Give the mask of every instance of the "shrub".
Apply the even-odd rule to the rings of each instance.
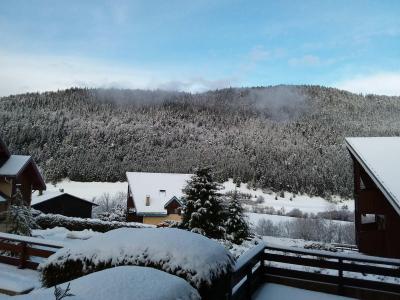
[[[136,228],[153,227],[150,225],[146,225],[141,223],[129,222],[108,221],[104,221],[97,219],[88,219],[72,217],[67,217],[62,215],[48,214],[38,214],[35,219],[37,225],[44,229],[49,228],[59,227],[63,227],[69,230],[74,231],[81,231],[86,229],[90,229],[94,231],[102,232],[106,232],[115,229],[128,227],[131,228]]]
[[[261,204],[265,202],[265,198],[261,195],[257,197],[256,202],[257,204]]]
[[[293,209],[286,214],[287,216],[299,218],[303,218],[303,213],[300,209],[296,208]]]
[[[189,282],[193,287],[197,288],[202,296],[213,295],[209,298],[205,297],[201,299],[221,299],[229,286],[229,274],[233,269],[234,260],[231,254],[220,244],[201,235],[183,230],[169,228],[161,229],[150,228],[137,230],[125,228],[112,231],[60,250],[47,259],[39,268],[42,273],[42,282],[46,287],[69,281],[87,274],[118,266],[129,265],[152,267],[180,277]]]

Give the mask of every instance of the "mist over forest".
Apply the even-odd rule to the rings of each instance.
[[[276,86],[250,88],[230,88],[194,94],[181,92],[105,89],[84,89],[76,88],[54,92],[21,94],[0,98],[0,135],[14,154],[31,154],[41,168],[46,180],[55,182],[66,177],[78,181],[125,181],[125,171],[170,172],[192,172],[194,167],[202,165],[212,165],[217,179],[222,180],[232,177],[238,182],[248,182],[251,186],[326,196],[334,194],[348,197],[352,195],[352,164],[344,143],[344,136],[400,136],[400,97],[393,97],[369,95],[364,96],[332,88],[317,86]]]

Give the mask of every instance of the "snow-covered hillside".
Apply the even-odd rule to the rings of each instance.
[[[255,204],[258,197],[262,196],[265,200],[257,206],[272,207],[277,210],[284,208],[286,212],[298,207],[302,212],[315,213],[326,211],[334,209],[338,209],[344,205],[350,210],[354,210],[354,201],[340,198],[335,196],[329,201],[320,197],[313,197],[306,195],[294,195],[291,193],[284,193],[284,198],[278,193],[264,191],[260,189],[249,189],[246,184],[242,183],[238,188],[232,179],[222,184],[223,187],[222,192],[227,192],[235,190],[244,194],[249,194],[253,197],[250,199]],[[112,196],[121,193],[126,193],[128,186],[127,182],[77,182],[66,179],[54,185],[55,184],[47,183],[47,190],[52,191],[62,189],[67,193],[80,197],[87,200],[92,201],[99,198],[106,193]]]

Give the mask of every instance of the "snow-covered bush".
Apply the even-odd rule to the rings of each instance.
[[[126,221],[126,217],[127,213],[126,208],[126,203],[127,193],[121,192],[115,195],[111,196],[107,193],[105,193],[98,198],[100,199],[95,199],[94,201],[98,206],[93,209],[93,213],[94,217],[98,218],[105,221],[118,221],[122,222]]]
[[[134,299],[147,300],[201,300],[199,293],[184,280],[176,276],[151,268],[132,266],[120,266],[91,274],[75,279],[70,282],[70,292],[75,296],[64,299],[79,300],[86,300],[90,299],[103,300],[108,300],[112,299],[121,300],[130,300]],[[26,295],[13,297],[12,299],[21,300],[54,300],[54,288],[46,288],[37,290]],[[58,287],[65,290],[68,284],[66,282]]]
[[[97,219],[88,219],[73,217],[67,217],[62,215],[50,214],[38,214],[35,218],[36,223],[42,228],[44,229],[48,228],[61,227],[67,228],[68,230],[75,231],[81,231],[86,229],[90,229],[94,231],[102,232],[106,232],[114,229],[127,227],[132,228],[147,228],[153,226],[140,223],[130,222],[104,221]]]
[[[9,233],[20,235],[31,236],[31,230],[38,227],[32,214],[29,207],[26,206],[22,198],[22,193],[18,190],[13,199],[11,204],[6,211],[1,213],[4,218],[5,218],[6,230]]]
[[[117,266],[128,265],[146,266],[155,268],[183,278],[189,282],[192,286],[197,288],[204,299],[207,299],[207,295],[223,295],[229,285],[229,272],[233,269],[234,260],[231,254],[220,244],[201,235],[183,230],[171,228],[152,228],[136,229],[124,228],[111,231],[82,242],[60,250],[48,258],[48,260],[40,265],[39,269],[42,273],[42,281],[45,286],[50,286],[71,280],[90,273]]]

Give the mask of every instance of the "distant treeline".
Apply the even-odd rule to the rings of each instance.
[[[400,136],[400,97],[366,96],[354,94],[336,89],[317,86],[278,86],[253,88],[231,88],[195,94],[159,91],[100,89],[72,89],[54,92],[24,94],[0,98],[0,135],[14,153],[31,154],[39,164],[47,180],[56,181],[66,177],[78,181],[116,181],[125,180],[125,171],[182,172],[191,172],[194,167],[205,164],[212,165],[218,179],[225,180],[232,176],[236,182],[247,182],[254,186],[325,196],[332,194],[352,196],[352,164],[344,144],[344,136]]]

